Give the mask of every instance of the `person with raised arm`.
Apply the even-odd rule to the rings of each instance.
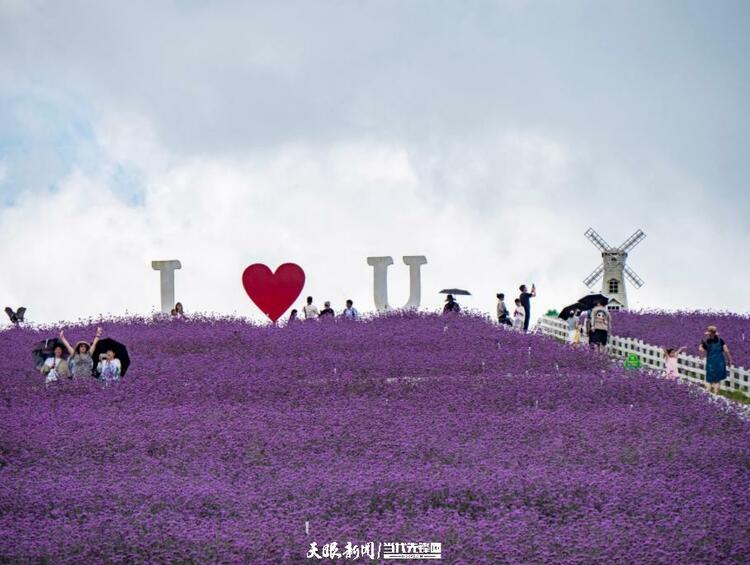
[[[679,355],[685,351],[687,347],[681,347],[679,348],[664,348],[665,372],[665,377],[671,380],[675,380],[679,377],[678,362]]]
[[[72,347],[64,335],[64,331],[60,330],[59,338],[65,346],[69,354],[68,364],[72,375],[75,378],[92,377],[94,362],[91,354],[100,338],[102,332],[102,328],[98,327],[94,338],[91,344],[84,341],[80,341],[76,343],[75,347]]]
[[[121,361],[115,357],[115,352],[111,349],[107,349],[105,353],[100,355],[100,359],[97,368],[102,380],[106,383],[113,381],[119,381],[121,376],[122,370]]]

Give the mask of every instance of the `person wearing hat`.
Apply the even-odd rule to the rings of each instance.
[[[456,302],[452,294],[448,294],[446,298],[446,303],[443,309],[443,315],[450,312],[457,313],[461,311],[460,305]]]
[[[102,328],[98,326],[95,336],[91,345],[83,340],[76,343],[75,347],[71,347],[64,335],[64,331],[60,331],[59,335],[60,339],[67,349],[70,356],[68,360],[72,376],[76,378],[81,377],[92,377],[94,363],[91,354],[100,338],[102,332]]]
[[[727,345],[719,335],[716,326],[711,325],[707,327],[706,338],[701,343],[699,349],[699,353],[706,356],[706,389],[713,393],[718,394],[720,390],[722,380],[726,378],[727,374],[727,366],[732,366],[732,360],[730,351]]]

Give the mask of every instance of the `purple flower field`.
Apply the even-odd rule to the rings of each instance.
[[[750,369],[750,317],[736,314],[693,311],[666,312],[654,311],[635,312],[631,311],[621,311],[615,313],[613,320],[613,333],[619,336],[637,338],[649,344],[667,347],[677,347],[686,346],[689,354],[697,355],[698,347],[704,336],[707,326],[716,325],[720,335],[727,343],[732,353],[735,365]]]
[[[0,562],[196,562],[305,563],[310,543],[425,542],[442,542],[444,563],[746,563],[750,550],[750,425],[694,387],[615,367],[606,358],[544,338],[506,331],[479,318],[402,314],[356,323],[301,323],[289,328],[250,325],[230,318],[175,322],[115,321],[104,323],[104,335],[128,344],[132,365],[123,381],[104,388],[97,381],[67,382],[45,388],[29,354],[34,342],[57,332],[15,328],[0,334]],[[70,341],[92,338],[94,325],[65,328]]]

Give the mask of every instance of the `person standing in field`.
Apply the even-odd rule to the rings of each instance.
[[[536,297],[536,291],[535,284],[532,284],[531,292],[527,292],[527,288],[525,284],[524,284],[519,287],[520,293],[519,300],[520,300],[525,312],[525,317],[523,327],[523,331],[527,333],[528,329],[530,320],[530,300],[532,297]]]
[[[577,325],[579,337],[579,343],[586,341],[588,341],[589,331],[590,330],[589,323],[589,311],[582,311],[578,317],[578,321]]]
[[[513,315],[513,328],[519,331],[524,331],[524,325],[526,318],[526,313],[521,301],[520,298],[515,298],[515,307]]]
[[[115,357],[115,353],[112,349],[108,349],[105,353],[101,355],[97,368],[103,381],[107,383],[120,380],[122,369],[121,361]]]
[[[664,348],[665,372],[665,377],[671,380],[675,380],[679,377],[678,366],[678,356],[685,351],[685,346],[678,349],[672,348]]]
[[[306,320],[314,319],[318,319],[319,315],[318,309],[313,303],[313,296],[307,296],[306,303],[303,307],[303,313]]]
[[[590,324],[591,330],[589,343],[600,351],[607,347],[608,337],[611,330],[611,314],[606,308],[604,302],[600,300],[592,310],[590,316]]]
[[[446,298],[446,302],[443,309],[443,314],[452,313],[458,313],[461,311],[461,307],[451,294],[448,294]]]
[[[328,317],[332,318],[336,315],[334,311],[331,307],[331,305],[330,301],[325,301],[324,305],[324,309],[320,312],[319,317],[320,318],[324,318]]]
[[[94,338],[91,344],[84,341],[80,341],[76,343],[75,347],[72,347],[64,335],[64,331],[60,331],[59,338],[68,350],[69,355],[68,364],[73,377],[80,378],[91,377],[93,373],[93,368],[94,362],[91,354],[100,338],[102,332],[102,328],[98,327]]]
[[[570,316],[567,321],[568,335],[569,341],[575,345],[578,345],[580,342],[580,336],[578,333],[578,320],[577,311],[573,311],[575,312],[571,312]]]
[[[171,311],[171,316],[177,319],[183,319],[185,318],[183,306],[181,302],[177,302],[174,307]]]
[[[721,381],[727,377],[727,367],[732,365],[731,353],[726,343],[719,335],[716,326],[711,325],[707,327],[706,338],[702,342],[699,348],[699,352],[702,356],[706,355],[706,389],[715,394],[719,393],[721,385]]]
[[[358,310],[354,307],[353,302],[350,298],[346,302],[346,308],[342,311],[341,317],[352,320],[358,321],[360,316]]]
[[[63,356],[64,352],[63,345],[58,343],[53,350],[53,356],[45,360],[41,368],[41,372],[45,375],[45,384],[56,382],[60,379],[70,377],[69,368],[67,362]]]
[[[513,326],[512,322],[510,318],[510,313],[504,301],[505,296],[502,292],[496,295],[498,300],[497,305],[497,316],[499,324],[504,325]]]

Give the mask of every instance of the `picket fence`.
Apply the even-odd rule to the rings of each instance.
[[[612,357],[624,359],[631,354],[637,355],[643,367],[655,370],[664,370],[665,366],[662,347],[656,345],[648,344],[639,339],[614,336],[610,336],[607,351]],[[697,356],[684,353],[678,357],[678,373],[684,379],[701,384],[705,382],[705,359]],[[571,344],[572,338],[571,333],[568,328],[567,322],[556,317],[544,315],[539,321],[538,327],[543,334],[551,336],[561,341]],[[732,366],[729,370],[728,378],[722,381],[722,389],[729,391],[741,391],[746,395],[750,396],[750,369]]]

